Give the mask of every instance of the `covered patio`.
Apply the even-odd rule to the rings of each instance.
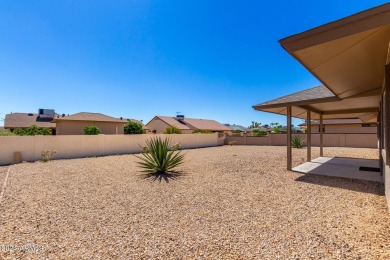
[[[385,184],[386,193],[390,203],[390,185],[389,178],[384,178],[384,173],[388,174],[390,162],[389,148],[390,144],[389,132],[390,120],[390,95],[385,93],[390,89],[390,4],[385,4],[280,40],[282,47],[316,77],[324,85],[302,91],[253,106],[255,110],[279,114],[287,116],[287,169],[311,173],[328,175],[335,174],[339,177],[362,178],[369,172],[375,174],[379,165],[381,177]],[[378,123],[379,161],[375,162],[375,167],[366,167],[363,161],[349,161],[348,164],[355,163],[355,171],[349,165],[345,165],[334,159],[323,158],[323,119],[355,119],[358,118],[367,123]],[[307,120],[307,163],[292,169],[292,149],[291,144],[292,134],[291,117],[301,118]],[[311,123],[313,119],[320,120],[320,158],[313,161],[311,157]],[[364,175],[360,169],[367,170]]]
[[[327,88],[323,85],[285,96],[253,106],[256,110],[278,114],[287,116],[287,169],[298,172],[329,176],[382,182],[382,177],[380,171],[380,164],[379,160],[370,160],[346,158],[332,158],[324,157],[324,134],[323,119],[329,119],[352,118],[360,118],[363,122],[376,123],[378,115],[379,108],[375,106],[375,102],[376,96],[371,94],[345,99],[340,99]],[[307,124],[306,140],[307,156],[306,163],[293,168],[292,165],[292,147],[291,143],[292,137],[292,117],[298,118],[306,120]],[[312,160],[311,145],[311,120],[319,120],[320,124],[319,128],[320,140],[320,157]],[[363,98],[367,98],[368,102],[363,102]]]
[[[384,182],[380,172],[379,164],[379,160],[365,159],[350,158],[334,157],[319,157],[309,162],[305,163],[293,168],[292,171],[307,174],[311,174],[345,178],[362,180],[378,182]]]

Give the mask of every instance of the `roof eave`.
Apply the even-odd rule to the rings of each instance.
[[[389,3],[369,9],[336,21],[332,22],[326,24],[279,40],[279,42],[286,51],[291,54],[296,51],[344,37],[361,32],[372,29],[388,25],[390,22],[390,3]]]
[[[303,100],[299,101],[282,103],[266,105],[262,105],[260,104],[252,106],[254,108],[253,109],[257,110],[273,108],[286,107],[291,106],[308,105],[308,104],[323,103],[337,101],[341,101],[339,100],[341,99],[336,96],[332,97],[322,98],[317,99],[313,99]]]

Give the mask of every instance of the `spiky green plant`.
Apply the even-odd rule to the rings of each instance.
[[[305,141],[303,137],[297,136],[293,136],[291,142],[292,147],[295,148],[301,148],[304,144]]]
[[[184,157],[185,154],[178,150],[179,145],[175,144],[176,145],[171,146],[169,138],[162,139],[161,137],[156,137],[146,141],[146,145],[143,149],[141,156],[135,156],[142,161],[137,162],[141,168],[143,168],[142,172],[149,174],[155,174],[159,175],[162,174],[166,174],[172,171],[176,167],[183,163]]]

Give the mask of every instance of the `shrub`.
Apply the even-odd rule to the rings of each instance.
[[[207,134],[211,134],[214,132],[207,130],[197,129],[192,132],[194,134],[198,133]]]
[[[144,169],[143,172],[150,174],[155,174],[159,175],[168,173],[178,166],[183,163],[184,158],[184,154],[180,151],[178,151],[179,145],[180,144],[176,144],[171,147],[169,138],[164,139],[157,137],[146,141],[146,146],[143,150],[142,156],[135,156],[142,161],[137,162],[140,167]]]
[[[280,133],[281,132],[280,128],[276,127],[274,127],[273,130],[274,133]]]
[[[234,130],[233,129],[232,133],[239,133],[244,132],[242,130],[238,129]]]
[[[166,128],[164,132],[164,134],[182,134],[182,131],[178,128],[174,126],[170,126]]]
[[[7,129],[2,129],[4,130],[0,130],[0,136],[13,136],[16,135]]]
[[[267,132],[262,130],[257,129],[253,129],[255,130],[252,130],[252,134],[256,136],[266,136],[267,134]]]
[[[129,122],[125,124],[124,129],[124,133],[127,134],[144,134],[145,132],[143,128],[143,125],[137,122],[135,122],[129,121]]]
[[[237,144],[237,142],[235,141],[231,141],[227,143],[229,144],[228,145],[232,146]]]
[[[86,126],[84,129],[84,135],[96,135],[100,134],[100,129],[98,127],[94,126]]]
[[[44,150],[46,151],[42,151],[41,154],[41,158],[43,162],[47,162],[51,160],[54,156],[56,153],[56,151],[54,150]]]
[[[293,136],[291,142],[292,147],[295,148],[301,148],[303,145],[305,141],[303,137],[297,136]]]
[[[52,129],[48,128],[43,128],[37,126],[37,125],[33,125],[25,129],[17,128],[13,131],[13,134],[20,136],[26,136],[45,135],[52,135]]]

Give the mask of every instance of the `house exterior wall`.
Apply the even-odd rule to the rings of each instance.
[[[171,125],[169,125],[160,119],[158,118],[154,118],[154,119],[150,121],[147,125],[152,133],[160,134],[164,133],[165,129],[170,126]],[[183,134],[191,134],[193,130],[182,130]],[[153,132],[154,131],[156,132]]]
[[[347,124],[343,125],[324,125],[324,133],[377,133],[377,128],[376,126],[364,127],[360,124]],[[312,133],[319,133],[319,125],[312,125],[311,130]]]
[[[124,124],[122,123],[110,122],[98,122],[78,121],[60,121],[56,123],[56,135],[83,135],[84,133],[84,128],[87,126],[95,126],[99,128],[100,129],[100,133],[103,134],[112,135],[119,134],[123,135],[124,133]]]

